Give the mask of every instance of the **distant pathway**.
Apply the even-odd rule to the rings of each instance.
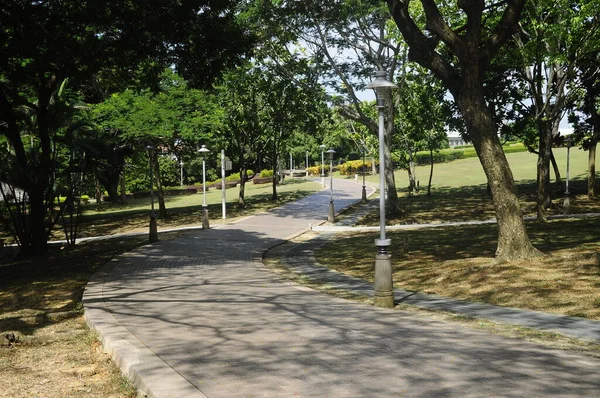
[[[329,191],[322,191],[304,199],[217,229],[189,233],[181,238],[146,246],[117,258],[89,282],[84,299],[87,322],[98,331],[106,347],[123,370],[151,397],[468,397],[497,396],[579,397],[597,396],[600,389],[600,360],[572,353],[549,349],[519,340],[505,338],[398,311],[384,310],[343,300],[313,291],[281,278],[255,263],[256,254],[326,219]],[[337,209],[360,199],[361,185],[337,179],[334,183]]]

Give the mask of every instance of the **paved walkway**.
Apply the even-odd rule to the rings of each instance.
[[[98,331],[107,349],[127,375],[134,379],[142,391],[153,397],[399,397],[467,397],[500,396],[578,397],[597,396],[600,389],[600,360],[568,352],[552,350],[519,340],[510,339],[398,311],[380,309],[347,301],[316,292],[283,279],[265,269],[256,260],[258,253],[325,220],[330,192],[323,191],[302,200],[221,228],[188,233],[181,238],[146,246],[117,258],[91,280],[85,292],[84,301],[87,322]],[[337,209],[361,198],[361,185],[346,181],[334,181]]]

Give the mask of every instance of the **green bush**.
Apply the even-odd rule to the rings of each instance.
[[[453,149],[444,149],[434,153],[434,163],[439,163],[448,162],[453,160],[474,157],[478,157],[473,146],[458,146]],[[430,165],[430,158],[429,151],[420,151],[415,154],[414,160],[417,165]],[[521,143],[512,143],[509,145],[504,145],[503,149],[505,153],[523,152],[528,149]]]
[[[226,181],[239,181],[241,180],[239,171],[238,173],[231,174],[231,175],[226,177]],[[254,173],[255,172],[251,170],[247,170],[246,173],[247,176],[252,176]],[[218,179],[217,181],[219,181]]]
[[[464,150],[444,150],[433,153],[434,163],[442,163],[450,161],[467,157]],[[416,153],[414,157],[414,162],[418,165],[430,165],[430,153],[426,151],[422,151]]]
[[[515,143],[517,144],[512,144],[508,146],[504,146],[503,148],[505,153],[523,152],[528,150],[527,149],[524,144],[520,143]]]
[[[260,178],[265,178],[274,176],[273,175],[273,170],[269,169],[265,169],[260,172]]]
[[[473,146],[472,144],[469,144],[465,145],[459,145],[455,146],[452,148],[450,148],[456,150],[459,149],[472,148]]]

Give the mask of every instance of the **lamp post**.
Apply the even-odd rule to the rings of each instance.
[[[320,146],[322,154],[321,169],[321,183],[324,187],[325,186],[325,182],[324,165],[324,150],[326,146],[323,144],[320,145]]]
[[[567,152],[566,175],[566,184],[564,196],[563,207],[563,213],[565,214],[569,214],[570,212],[569,181],[570,152],[571,142],[571,135],[567,136]]]
[[[307,149],[306,153],[306,157],[305,170],[305,176],[308,177],[309,175],[308,168],[309,166],[308,161],[309,163],[308,155],[309,157],[309,152]]]
[[[385,222],[385,184],[384,131],[386,96],[389,90],[398,86],[387,80],[385,70],[376,71],[376,79],[365,86],[367,88],[375,89],[379,119],[378,123],[379,131],[379,144],[380,180],[379,184],[380,196],[380,238],[375,240],[377,248],[377,252],[375,264],[374,289],[374,306],[390,308],[394,307],[394,297],[392,277],[392,271],[391,254],[389,250],[391,243],[391,239],[386,239]]]
[[[362,161],[363,159],[362,168],[362,195],[362,202],[365,203],[367,202],[366,186],[365,177],[366,172],[365,171],[365,164],[366,146],[363,145],[362,152]]]
[[[209,229],[209,225],[208,210],[206,199],[206,179],[205,162],[205,158],[206,154],[210,152],[203,144],[198,151],[202,155],[203,176],[203,199],[202,222],[202,229]]]
[[[184,187],[182,186],[184,185],[183,182],[183,170],[184,162],[182,161],[180,161],[180,186]]]
[[[154,182],[153,167],[153,160],[155,147],[151,146],[147,146],[146,148],[148,152],[149,160],[150,182],[151,211],[150,215],[149,232],[149,243],[158,242],[157,226],[154,208],[153,189]]]
[[[329,154],[330,158],[330,200],[328,216],[328,221],[333,223],[334,221],[335,223],[335,214],[333,196],[333,174],[332,170],[333,166],[333,154],[336,152],[332,149],[325,151]]]

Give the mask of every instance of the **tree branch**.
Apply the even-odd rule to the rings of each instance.
[[[456,92],[460,89],[461,83],[461,78],[457,70],[443,58],[440,54],[435,51],[435,46],[432,46],[429,39],[419,28],[409,14],[408,5],[407,1],[395,0],[386,0],[391,14],[410,48],[409,53],[409,59],[418,63],[424,67],[432,71],[437,77],[441,79],[446,87],[452,92]]]
[[[481,68],[486,69],[493,58],[498,52],[502,45],[508,41],[514,34],[519,31],[519,26],[518,22],[520,18],[522,10],[527,0],[509,0],[501,20],[496,27],[484,47],[480,58]]]

